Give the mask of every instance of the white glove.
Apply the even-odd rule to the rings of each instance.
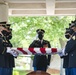
[[[20,54],[15,50],[13,49],[9,52],[15,57],[16,57]]]
[[[65,48],[62,49],[62,54],[65,55]]]
[[[14,50],[16,49],[7,48],[7,53],[9,53],[13,55],[15,57],[17,57],[19,55],[18,51]]]
[[[60,57],[65,55],[61,52],[60,52],[58,53]]]

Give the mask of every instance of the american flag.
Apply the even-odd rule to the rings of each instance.
[[[56,54],[60,52],[61,52],[61,50],[56,48],[12,48],[8,47],[7,49],[7,53],[10,53],[14,54],[15,53],[22,54],[30,55],[35,54],[52,54],[56,53]],[[13,52],[13,53],[12,53],[12,52]]]

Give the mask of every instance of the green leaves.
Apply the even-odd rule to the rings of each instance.
[[[9,17],[9,22],[12,23],[11,28],[13,29],[12,33],[13,35],[13,39],[12,37],[11,41],[14,47],[25,47],[25,48],[29,46],[29,45],[34,39],[36,35],[36,30],[40,28],[44,29],[46,33],[45,32],[44,39],[45,39],[49,41],[50,41],[50,42],[52,46],[52,47],[56,47],[58,44],[58,47],[60,47],[59,40],[59,38],[63,38],[65,40],[64,34],[65,32],[65,28],[69,27],[68,24],[73,20],[74,20],[75,17],[73,16],[34,16],[32,17]]]

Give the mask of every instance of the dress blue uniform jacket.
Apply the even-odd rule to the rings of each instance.
[[[70,41],[68,41],[66,46],[65,49],[65,55],[66,53],[69,57],[68,67],[71,68],[76,68],[76,39],[70,39]]]
[[[61,57],[63,58],[63,68],[68,68],[69,59],[69,55]]]
[[[33,67],[48,67],[46,66],[50,64],[51,55],[40,55],[36,54],[34,57],[33,63]],[[37,49],[37,47],[40,48],[47,44],[49,49],[51,47],[49,41],[45,40],[44,39],[42,43],[38,40],[36,40],[32,42],[29,47],[32,48],[36,47]]]
[[[7,48],[6,50],[6,47],[3,46],[3,40],[0,36],[0,67],[3,68],[11,68],[15,66],[14,59],[14,58],[11,54],[7,53],[6,52]]]
[[[62,56],[60,57],[63,58],[63,68],[68,68],[69,60],[69,53],[68,55]],[[67,45],[69,41],[67,41],[66,47]]]

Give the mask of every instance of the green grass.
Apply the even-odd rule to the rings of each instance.
[[[25,71],[20,70],[22,71],[19,70],[14,70],[13,73],[13,75],[26,75],[28,73]]]

